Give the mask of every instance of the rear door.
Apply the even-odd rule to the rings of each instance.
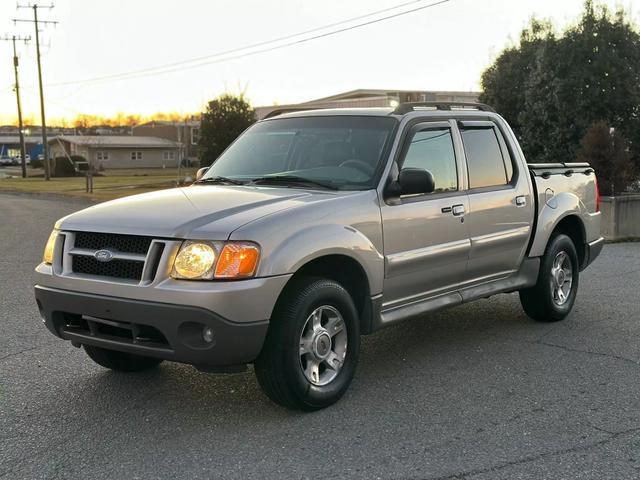
[[[458,283],[464,278],[470,244],[465,217],[468,207],[467,195],[464,189],[462,151],[458,138],[454,134],[455,122],[424,122],[409,127],[398,161],[399,168],[408,167],[427,169],[434,175],[435,191],[429,194],[406,196],[383,203],[381,207],[385,255],[384,308],[392,308],[439,294],[457,290]]]
[[[468,179],[469,212],[467,220],[471,242],[466,277],[469,284],[481,283],[508,275],[517,270],[522,262],[530,234],[535,201],[531,196],[528,180],[516,162],[516,152],[511,151],[500,128],[493,122],[485,121],[458,122],[466,159]]]

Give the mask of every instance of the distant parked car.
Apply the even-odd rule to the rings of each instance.
[[[21,157],[22,156],[18,155],[14,157],[13,158],[13,165],[20,165],[21,163]],[[28,166],[30,164],[31,160],[30,156],[31,155],[27,154],[25,156],[25,162]]]
[[[1,156],[0,157],[0,166],[8,166],[12,165],[13,159],[7,155],[3,155]]]

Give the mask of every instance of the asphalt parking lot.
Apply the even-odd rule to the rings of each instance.
[[[77,201],[0,194],[0,479],[198,478],[281,479],[289,478],[478,479],[623,479],[640,477],[640,243],[607,244],[602,255],[580,278],[580,291],[574,311],[566,321],[554,324],[536,324],[523,314],[516,295],[502,295],[419,319],[364,337],[358,373],[348,393],[336,406],[312,414],[294,413],[275,406],[262,394],[251,371],[230,376],[200,373],[188,366],[165,362],[157,371],[140,374],[115,374],[92,363],[82,351],[50,335],[41,324],[32,293],[32,272],[54,220],[88,204]]]

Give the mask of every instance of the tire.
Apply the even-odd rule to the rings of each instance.
[[[571,312],[576,298],[579,284],[579,262],[575,246],[571,238],[563,234],[555,234],[549,241],[544,255],[541,260],[540,268],[536,285],[534,287],[519,291],[521,304],[527,315],[536,321],[545,322],[554,322],[562,320]],[[561,267],[562,273],[558,273],[558,267]]]
[[[156,367],[164,360],[156,358],[137,355],[121,352],[105,349],[99,347],[84,345],[84,349],[88,356],[96,363],[104,367],[115,371],[128,372],[136,372],[148,370]]]
[[[255,363],[255,371],[259,384],[268,397],[276,403],[287,408],[308,411],[324,408],[338,401],[348,388],[355,373],[359,352],[359,318],[351,296],[341,285],[333,280],[304,277],[295,280],[286,290],[274,310],[263,348]]]

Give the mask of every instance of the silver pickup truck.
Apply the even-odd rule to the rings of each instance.
[[[427,103],[401,104],[397,108],[322,110],[282,113],[256,123],[238,138],[208,169],[201,169],[193,186],[133,196],[96,205],[58,220],[47,243],[42,263],[36,267],[35,295],[45,326],[55,335],[85,349],[90,358],[102,366],[118,371],[141,371],[167,360],[191,364],[203,371],[238,371],[253,363],[259,383],[272,400],[287,407],[306,410],[323,408],[340,399],[352,380],[358,359],[360,336],[406,319],[496,294],[518,292],[524,311],[535,320],[547,322],[565,319],[576,300],[580,272],[601,252],[599,197],[595,174],[588,164],[568,163],[528,165],[510,127],[490,107],[480,104]]]

